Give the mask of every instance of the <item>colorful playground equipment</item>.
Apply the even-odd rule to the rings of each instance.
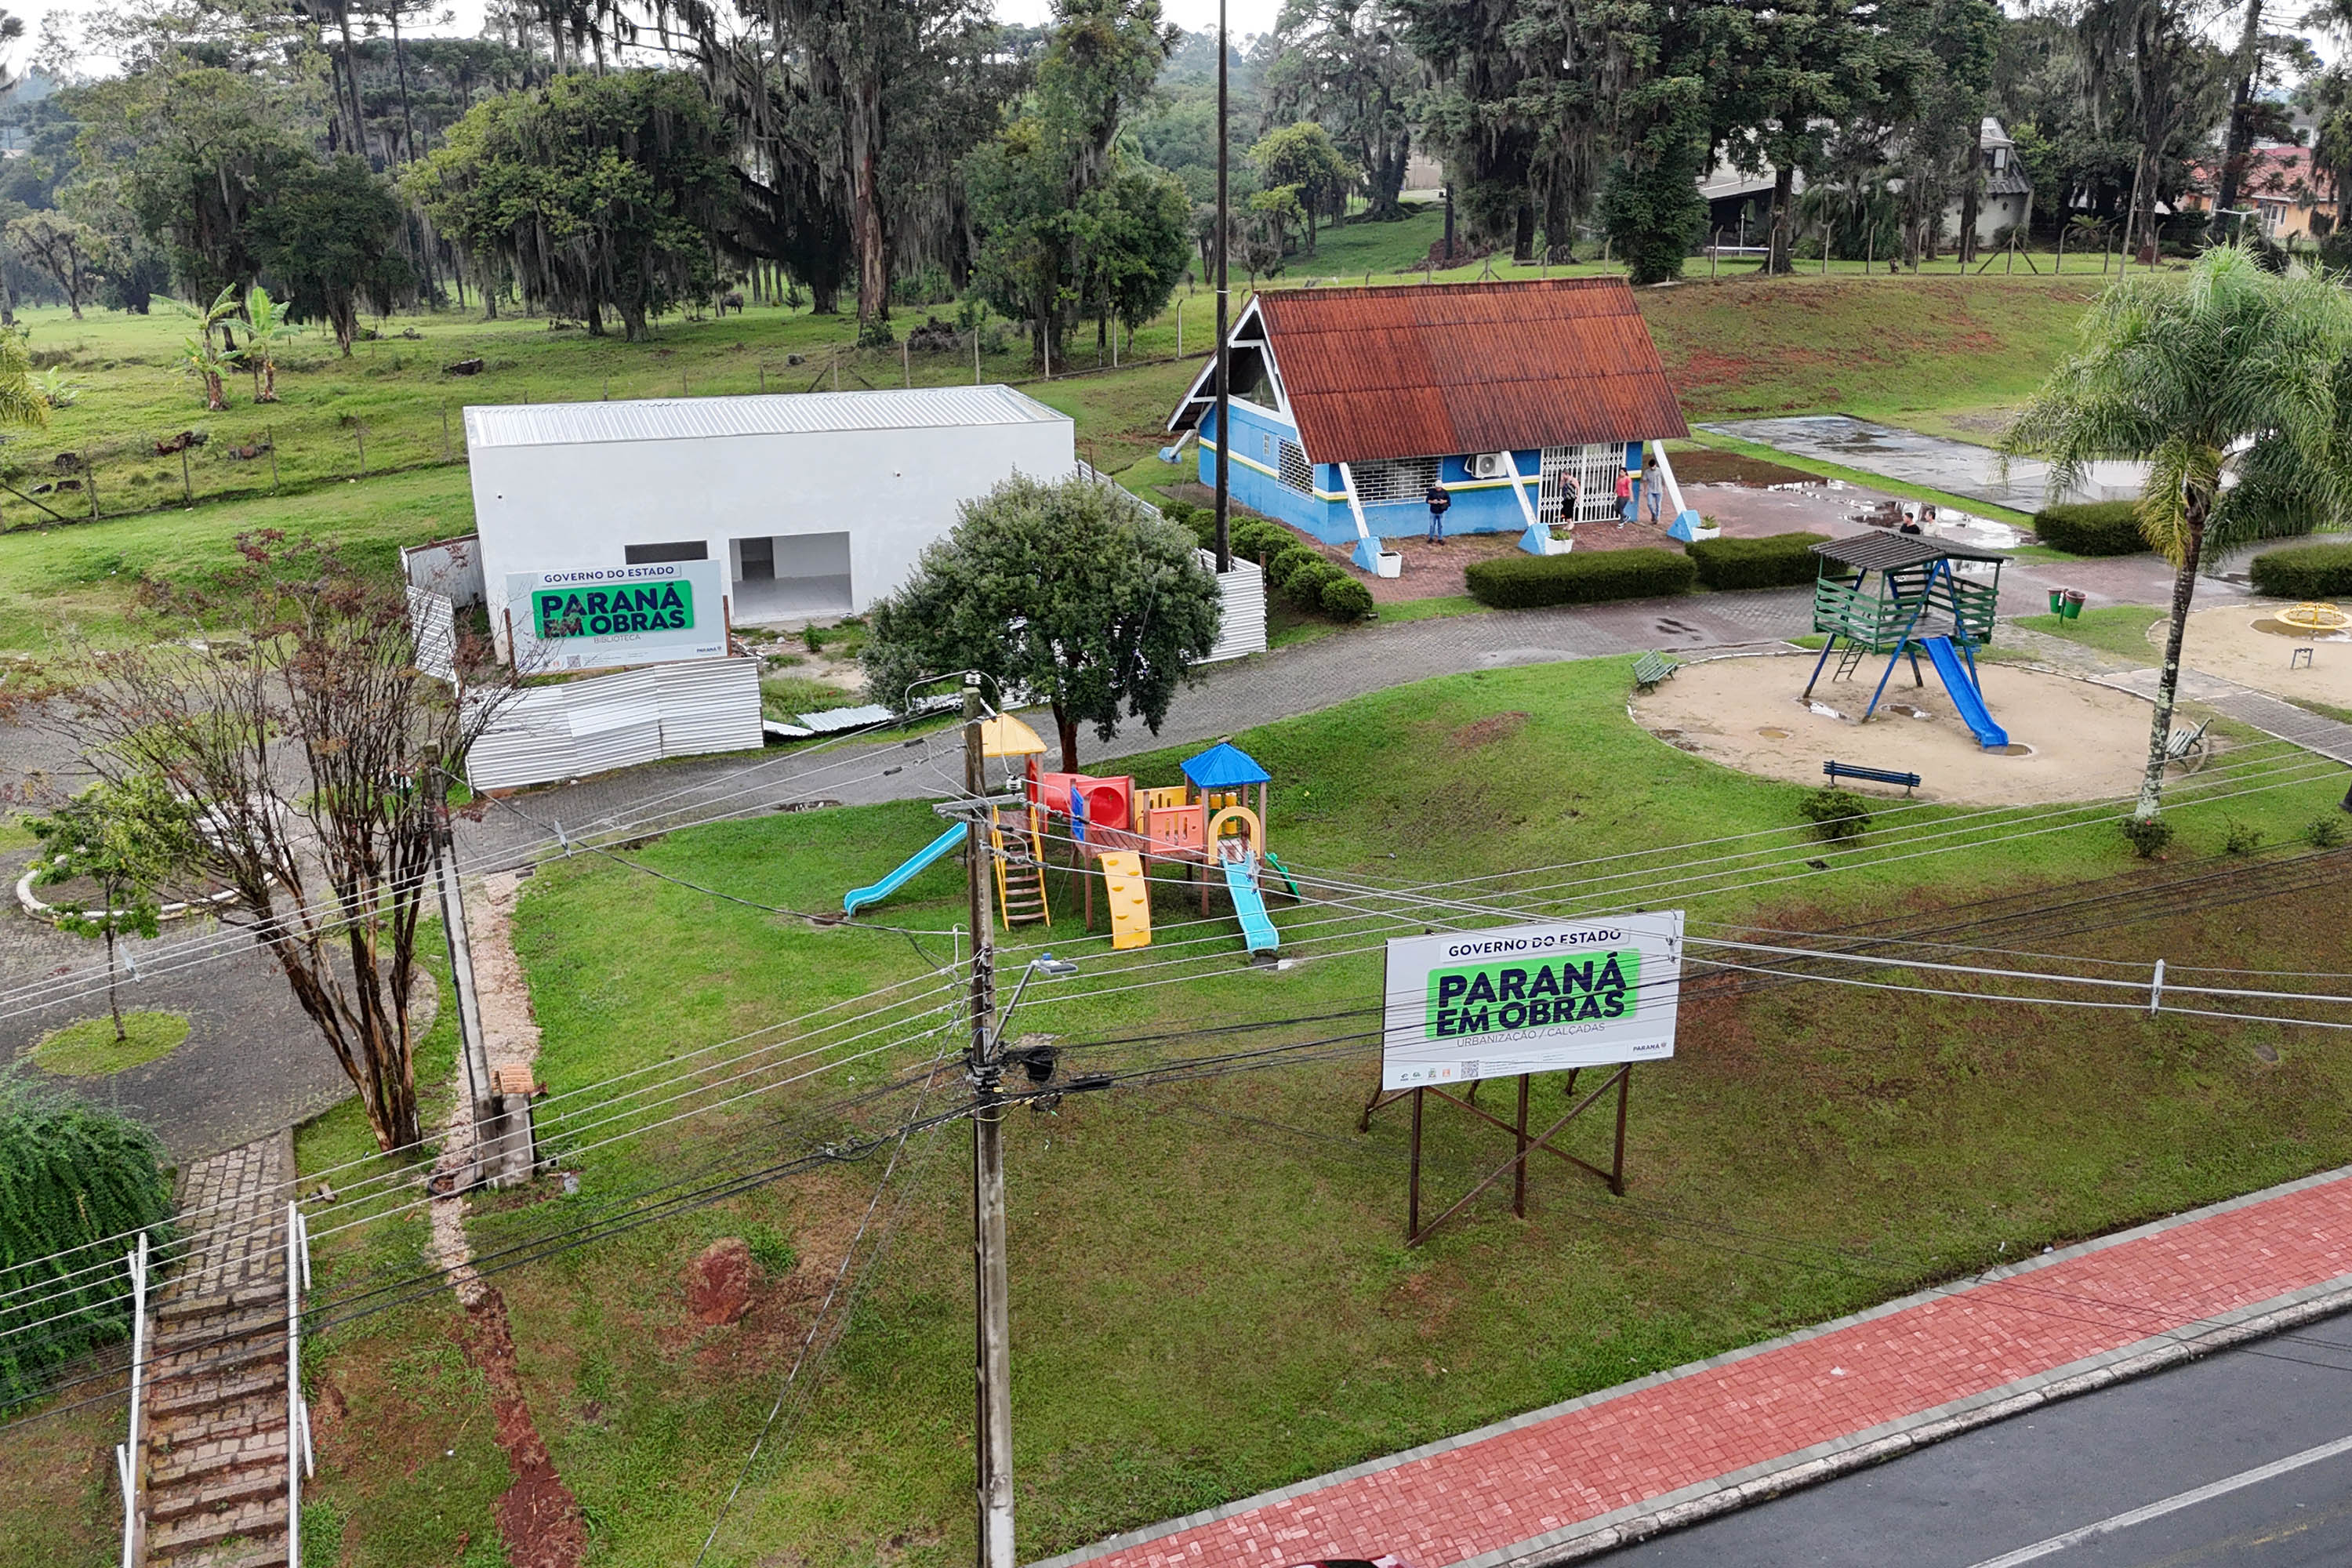
[[[1935,537],[1887,530],[1813,545],[1821,559],[1814,599],[1813,629],[1828,637],[1803,695],[1810,699],[1833,653],[1840,659],[1831,679],[1843,680],[1867,658],[1884,655],[1887,660],[1862,720],[1874,714],[1898,662],[1908,657],[1916,685],[1925,685],[1917,657],[1926,652],[1967,726],[1985,750],[2007,746],[2009,735],[1992,718],[1984,701],[1972,652],[1991,640],[2002,556]],[[1964,576],[1955,563],[1970,563]]]
[[[1047,771],[1038,765],[1045,744],[1021,721],[1004,715],[983,722],[984,754],[1022,763],[1021,804],[991,807],[990,832],[1001,916],[1006,926],[1051,922],[1045,876],[1048,838],[1065,838],[1080,884],[1084,923],[1092,924],[1096,876],[1101,877],[1115,949],[1142,947],[1151,942],[1150,892],[1152,865],[1182,866],[1187,881],[1198,879],[1202,911],[1207,914],[1212,880],[1223,881],[1251,954],[1276,952],[1280,938],[1265,907],[1264,881],[1270,875],[1297,899],[1297,879],[1267,847],[1265,824],[1271,774],[1231,742],[1221,742],[1181,764],[1184,784],[1139,788],[1131,776],[1106,777]],[[887,897],[961,843],[963,828],[950,828],[886,878],[844,896],[845,914]]]

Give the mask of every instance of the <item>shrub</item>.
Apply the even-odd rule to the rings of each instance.
[[[1696,578],[1695,562],[1684,553],[1652,547],[1539,557],[1517,554],[1474,562],[1465,574],[1470,595],[1492,607],[1511,608],[1595,602],[1687,593]]]
[[[1373,612],[1374,601],[1370,589],[1364,583],[1343,574],[1337,579],[1325,584],[1321,594],[1321,606],[1325,614],[1341,621],[1359,620],[1370,616]]]
[[[2257,591],[2267,595],[2301,601],[2352,595],[2352,542],[2315,542],[2267,552],[2254,558],[2251,564],[2251,582]]]
[[[1234,520],[1229,526],[1228,538],[1233,552],[1263,564],[1283,547],[1301,543],[1300,535],[1286,527],[1265,519],[1248,518]],[[1211,532],[1213,540],[1213,509],[1209,512]]]
[[[1303,544],[1292,543],[1268,555],[1265,563],[1267,582],[1278,592],[1288,595],[1290,580],[1297,574],[1310,571],[1323,561],[1319,552]]]
[[[2225,852],[2233,855],[2249,854],[2259,848],[2264,838],[2263,831],[2231,818],[2228,824],[2224,845]]]
[[[2123,819],[2119,824],[2120,830],[2138,858],[2148,860],[2160,854],[2172,839],[2174,831],[2169,822],[2161,817],[2142,818],[2134,816]]]
[[[1686,546],[1700,582],[1714,589],[1744,589],[1811,584],[1816,580],[1821,559],[1811,547],[1828,541],[1825,535],[1802,531],[1779,534],[1759,539],[1724,538],[1696,542]]]
[[[1330,584],[1349,580],[1346,571],[1327,559],[1319,558],[1309,565],[1293,573],[1286,583],[1285,593],[1302,610],[1318,613],[1321,610],[1324,592]]]
[[[779,1280],[791,1272],[797,1261],[797,1252],[794,1245],[770,1226],[753,1226],[747,1231],[745,1238],[751,1258],[769,1281]]]
[[[2041,543],[2073,554],[2087,556],[2112,556],[2142,552],[2151,548],[2139,526],[2136,501],[2122,500],[2088,503],[2069,503],[2049,506],[2032,515],[2032,528]]]
[[[2305,841],[2315,849],[2326,850],[2336,847],[2345,842],[2346,831],[2338,816],[2329,815],[2315,818],[2306,826],[2303,835]]]
[[[1867,799],[1853,792],[1832,785],[1812,791],[1800,802],[1800,813],[1812,822],[1823,838],[1834,841],[1858,837],[1868,830],[1874,816]]]
[[[126,1247],[117,1237],[146,1227],[152,1248],[170,1238],[171,1194],[159,1142],[146,1128],[111,1112],[11,1074],[0,1079],[0,1408],[16,1405],[39,1393],[41,1373],[129,1332],[129,1307],[121,1264]]]

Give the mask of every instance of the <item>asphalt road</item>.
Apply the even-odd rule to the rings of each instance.
[[[2338,1568],[2352,1562],[2352,1315],[2021,1415],[1864,1471],[1601,1558],[1612,1568],[2016,1568],[2031,1562],[2047,1568]]]

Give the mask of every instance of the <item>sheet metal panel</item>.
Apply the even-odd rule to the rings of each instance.
[[[1307,452],[1317,462],[1347,462],[1686,437],[1686,426],[1631,289],[1622,279],[1578,279],[1498,283],[1268,290],[1256,299]]]
[[[1266,599],[1263,567],[1236,555],[1230,572],[1217,574],[1222,609],[1218,635],[1211,652],[1200,662],[1213,663],[1266,651]],[[1214,554],[1205,550],[1199,552],[1202,566],[1214,574]]]
[[[1007,385],[845,392],[599,402],[472,405],[464,409],[467,448],[666,440],[708,437],[1068,422],[1069,418]]]

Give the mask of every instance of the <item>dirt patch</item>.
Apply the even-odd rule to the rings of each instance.
[[[1820,476],[1750,456],[1706,448],[1696,448],[1671,454],[1676,478],[1684,487],[1705,484],[1734,485],[1750,488],[1765,488],[1780,484],[1825,484]]]
[[[2127,795],[2137,783],[2147,744],[2150,707],[2126,692],[2008,665],[1980,664],[1986,705],[2012,742],[2032,747],[2031,755],[2001,755],[1982,751],[1925,660],[1926,686],[1914,686],[1908,663],[1900,666],[1871,721],[1856,723],[1886,667],[1884,658],[1868,659],[1842,682],[1824,673],[1810,705],[1801,700],[1814,655],[1718,658],[1685,666],[1677,677],[1632,701],[1636,721],[1678,747],[1737,769],[1808,785],[1821,785],[1825,759],[1922,774],[1917,797],[1941,802],[2002,805],[2094,800]],[[1896,786],[1849,785],[1862,793],[1901,796]]]
[[[1509,710],[1485,718],[1462,726],[1450,733],[1449,740],[1457,749],[1473,750],[1501,741],[1517,733],[1531,717],[1525,710]]]
[[[2289,698],[2315,701],[2336,708],[2352,708],[2352,633],[2284,635],[2263,629],[2259,623],[2273,620],[2281,605],[2267,603],[2215,607],[2192,613],[2184,639],[2184,662],[2196,670]],[[2162,649],[2153,637],[2161,636],[2166,623],[2158,619],[2150,627],[2149,663],[2158,662]],[[2296,649],[2310,649],[2308,662],[2298,660]]]
[[[751,1302],[753,1267],[748,1245],[741,1237],[724,1237],[711,1243],[688,1267],[686,1289],[688,1314],[694,1322],[708,1327],[732,1323],[744,1316]]]
[[[502,1295],[494,1288],[483,1287],[468,1307],[457,1337],[468,1361],[482,1373],[488,1386],[498,1442],[507,1455],[514,1480],[496,1504],[495,1514],[509,1563],[514,1568],[578,1568],[586,1546],[585,1526],[577,1500],[559,1477],[530,1409],[520,1384],[510,1326]]]

